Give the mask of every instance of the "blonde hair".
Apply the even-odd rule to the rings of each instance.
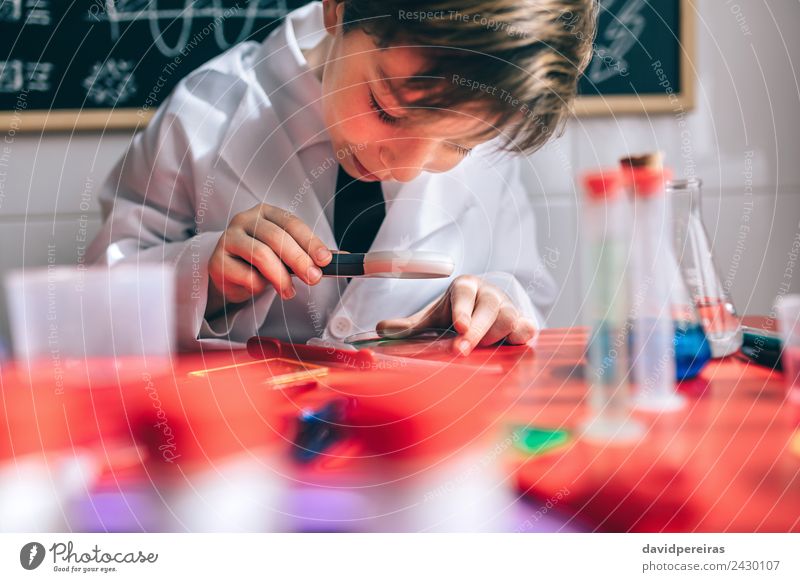
[[[425,89],[425,97],[402,105],[431,111],[476,105],[487,111],[491,120],[484,133],[488,136],[501,132],[506,149],[532,152],[539,148],[555,133],[559,132],[570,113],[579,78],[591,58],[596,25],[597,6],[594,0],[369,0],[342,0],[345,4],[343,32],[360,29],[372,36],[378,46],[414,46],[426,51],[427,68],[401,83],[405,89]]]

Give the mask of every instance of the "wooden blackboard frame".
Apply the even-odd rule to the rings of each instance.
[[[692,0],[679,0],[680,19],[679,30],[680,61],[679,65],[680,89],[675,98],[662,94],[578,96],[575,105],[575,114],[580,117],[605,116],[621,114],[665,113],[682,110],[689,111],[695,107],[695,31],[696,9]],[[23,133],[37,132],[125,130],[143,128],[152,117],[155,111],[133,108],[112,109],[5,111],[0,112],[0,131],[11,131]]]
[[[692,0],[679,0],[679,30],[678,37],[680,52],[679,70],[680,80],[680,91],[675,94],[677,98],[671,98],[667,93],[659,94],[579,96],[575,104],[575,114],[580,117],[606,116],[621,114],[665,113],[679,111],[691,111],[695,104],[695,52],[696,44],[695,31],[696,9]]]
[[[43,110],[16,112],[0,112],[0,130],[27,133],[39,131],[45,132],[74,131],[123,130],[141,128],[145,127],[154,114],[153,110],[142,111],[135,108],[103,109],[88,109],[81,110],[75,109],[53,110],[49,111]]]

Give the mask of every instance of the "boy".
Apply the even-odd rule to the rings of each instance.
[[[257,333],[301,342],[313,336],[340,338],[370,329],[403,335],[425,327],[454,328],[459,334],[457,349],[466,355],[477,345],[530,342],[541,323],[536,307],[552,300],[554,287],[537,257],[533,216],[512,157],[493,154],[498,149],[534,152],[562,125],[576,91],[577,77],[590,56],[595,14],[592,0],[490,0],[469,3],[453,0],[326,0],[297,9],[262,44],[242,43],[184,78],[113,172],[100,195],[106,223],[89,250],[90,259],[112,265],[132,261],[166,261],[175,265],[178,279],[178,335],[181,348],[238,343]],[[331,261],[331,249],[353,252],[371,250],[428,250],[452,255],[458,268],[453,280],[321,279],[319,268]]]

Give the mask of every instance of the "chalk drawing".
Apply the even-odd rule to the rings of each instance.
[[[109,23],[112,40],[119,40],[123,23],[140,22],[147,22],[155,46],[164,56],[173,57],[186,50],[190,43],[192,31],[196,22],[201,21],[204,25],[215,22],[214,35],[218,47],[223,50],[245,39],[252,33],[257,19],[280,19],[289,12],[285,0],[244,0],[223,2],[222,0],[184,0],[183,8],[159,8],[158,0],[96,0],[104,3],[101,11],[96,3],[90,10],[90,19],[95,22],[104,21]],[[168,26],[176,22],[180,22],[180,32],[177,39],[171,47],[162,36]],[[224,27],[227,21],[237,21],[240,33],[233,39],[226,38]]]

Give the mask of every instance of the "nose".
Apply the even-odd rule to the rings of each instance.
[[[400,182],[409,182],[418,176],[424,170],[434,154],[437,144],[435,140],[427,138],[403,138],[393,140],[381,145],[379,157],[381,162],[386,169],[390,171],[393,180]]]

